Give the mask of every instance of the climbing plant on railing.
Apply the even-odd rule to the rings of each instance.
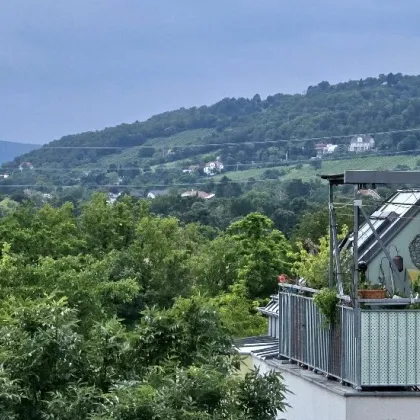
[[[337,311],[337,305],[339,301],[335,290],[326,288],[322,288],[314,297],[314,302],[318,307],[320,311],[324,316],[326,320],[329,325],[334,325],[336,321]]]

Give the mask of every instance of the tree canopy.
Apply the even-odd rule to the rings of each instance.
[[[77,213],[70,203],[57,207],[45,206],[38,208],[29,202],[21,204],[0,218],[1,244],[0,273],[0,410],[3,418],[14,419],[188,419],[273,419],[277,410],[285,411],[285,389],[280,377],[273,373],[262,375],[253,370],[242,376],[236,371],[241,362],[233,347],[233,338],[266,333],[266,321],[256,310],[259,298],[276,289],[276,273],[291,268],[287,255],[291,246],[266,216],[254,213],[234,223],[224,232],[210,233],[203,226],[195,223],[184,224],[174,217],[160,217],[152,214],[145,203],[127,198],[109,205],[104,195],[98,194]],[[268,267],[259,263],[260,258],[274,259]]]

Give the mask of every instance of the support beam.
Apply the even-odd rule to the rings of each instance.
[[[350,170],[344,172],[344,183],[357,185],[364,184],[420,184],[420,171],[380,171],[358,170]]]
[[[281,325],[283,321],[282,318],[282,313],[283,315],[282,308],[282,303],[281,288],[279,284],[277,296],[278,296],[278,306],[277,331],[278,337],[277,341],[278,351],[278,357],[280,360],[281,356],[281,350],[280,346],[281,334]]]
[[[335,215],[335,211],[333,205],[331,205],[330,212],[331,222],[331,226],[333,247],[333,251],[335,258],[336,268],[336,272],[338,291],[339,295],[344,295],[343,283],[340,253],[338,246],[338,242],[337,225]]]
[[[397,268],[394,261],[391,256],[388,250],[382,240],[379,234],[378,234],[369,218],[369,217],[365,211],[362,206],[360,206],[360,210],[362,213],[366,221],[373,233],[381,248],[389,262],[393,272],[394,276],[398,279],[400,284],[404,284],[403,278],[402,280],[400,274],[400,273]]]
[[[334,286],[334,243],[333,228],[334,224],[333,219],[333,185],[330,181],[329,186],[329,228],[329,254],[330,252],[329,259],[329,287],[332,289]]]
[[[358,298],[358,290],[359,274],[358,265],[359,261],[358,250],[358,242],[359,220],[359,208],[361,207],[362,201],[357,199],[358,188],[355,185],[354,192],[354,219],[353,242],[353,298],[356,306]]]
[[[353,294],[354,316],[354,330],[356,345],[356,390],[361,390],[361,314],[359,302],[358,289],[359,274],[358,263],[358,244],[359,222],[359,208],[362,204],[361,200],[357,200],[358,193],[358,189],[356,185],[354,188],[354,221],[353,244]]]

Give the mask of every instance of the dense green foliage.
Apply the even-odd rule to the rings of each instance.
[[[232,338],[266,333],[266,321],[255,309],[277,289],[277,275],[303,276],[310,287],[327,287],[328,254],[327,188],[313,176],[325,167],[334,172],[332,159],[291,165],[281,159],[308,159],[314,155],[315,141],[295,140],[302,138],[409,129],[420,125],[420,77],[390,75],[331,86],[326,81],[308,89],[304,95],[275,95],[263,100],[257,95],[252,99],[226,99],[212,106],[180,110],[156,116],[147,121],[63,138],[8,165],[9,178],[0,181],[3,194],[0,198],[0,419],[190,419],[273,420],[276,410],[285,411],[285,390],[279,377],[251,372],[242,378],[237,371],[239,360],[233,349]],[[376,136],[377,147],[390,153],[417,149],[420,145],[417,131]],[[336,190],[337,217],[340,228],[351,222],[350,190],[345,187]],[[213,178],[205,175],[201,167],[188,174],[181,169],[214,160],[219,156],[230,179],[222,173]],[[180,192],[193,185],[216,196],[210,200],[180,197]],[[325,291],[316,298],[330,323],[333,292]],[[156,184],[169,189],[152,200],[140,198]],[[107,192],[123,192],[112,205],[105,194],[90,194],[99,188]],[[341,145],[334,157],[345,159],[345,137],[332,140]],[[420,165],[414,154],[406,165],[411,168]],[[349,168],[356,164],[342,159],[341,167]],[[390,191],[384,187],[379,192],[385,198]],[[30,161],[34,168],[27,165],[17,169],[20,163]],[[361,168],[367,160],[358,158]]]
[[[339,300],[337,296],[337,292],[335,289],[331,289],[323,288],[314,297],[314,302],[318,307],[320,311],[323,315],[327,324],[332,325],[336,322],[337,312],[337,307]]]
[[[276,290],[276,276],[282,272],[290,273],[293,257],[289,243],[264,215],[253,213],[234,223],[224,233],[198,224],[183,224],[173,217],[158,217],[151,213],[146,202],[126,197],[112,205],[106,203],[106,196],[97,194],[77,212],[69,202],[56,209],[48,205],[39,208],[30,202],[11,207],[0,219],[1,256],[0,263],[0,418],[15,419],[181,419],[273,420],[277,410],[285,410],[285,391],[280,378],[276,374],[259,375],[257,371],[238,376],[239,357],[234,353],[232,338],[266,333],[266,320],[256,311],[257,299]]]

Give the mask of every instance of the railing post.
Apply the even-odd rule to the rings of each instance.
[[[333,213],[333,185],[330,181],[329,186],[329,287],[332,289],[334,286],[334,247],[333,228],[333,224],[334,226],[332,211]]]
[[[278,341],[277,339],[278,347],[278,357],[281,358],[281,341],[280,343],[281,337],[281,330],[282,332],[281,324],[283,321],[281,315],[282,315],[282,311],[281,292],[281,287],[279,283],[278,292],[278,316],[277,320],[278,326],[277,325],[278,331]]]
[[[288,309],[287,313],[288,312],[287,316],[288,316],[287,322],[288,330],[288,356],[290,361],[292,357],[292,323],[292,297],[290,292],[289,290],[287,295]]]
[[[360,390],[362,389],[361,384],[361,310],[359,306],[355,309],[355,322],[356,344],[356,390]]]
[[[357,200],[358,186],[355,184],[354,195],[354,220],[353,243],[353,289],[354,323],[354,327],[356,346],[356,390],[361,390],[361,324],[360,309],[358,293],[359,271],[358,241],[359,221],[359,210],[362,205],[362,200]]]
[[[344,376],[345,376],[345,354],[346,345],[345,347],[346,328],[345,317],[346,317],[345,313],[344,308],[343,306],[339,306],[340,314],[340,340],[341,338],[340,347],[340,374],[341,382],[342,384],[345,380]]]

